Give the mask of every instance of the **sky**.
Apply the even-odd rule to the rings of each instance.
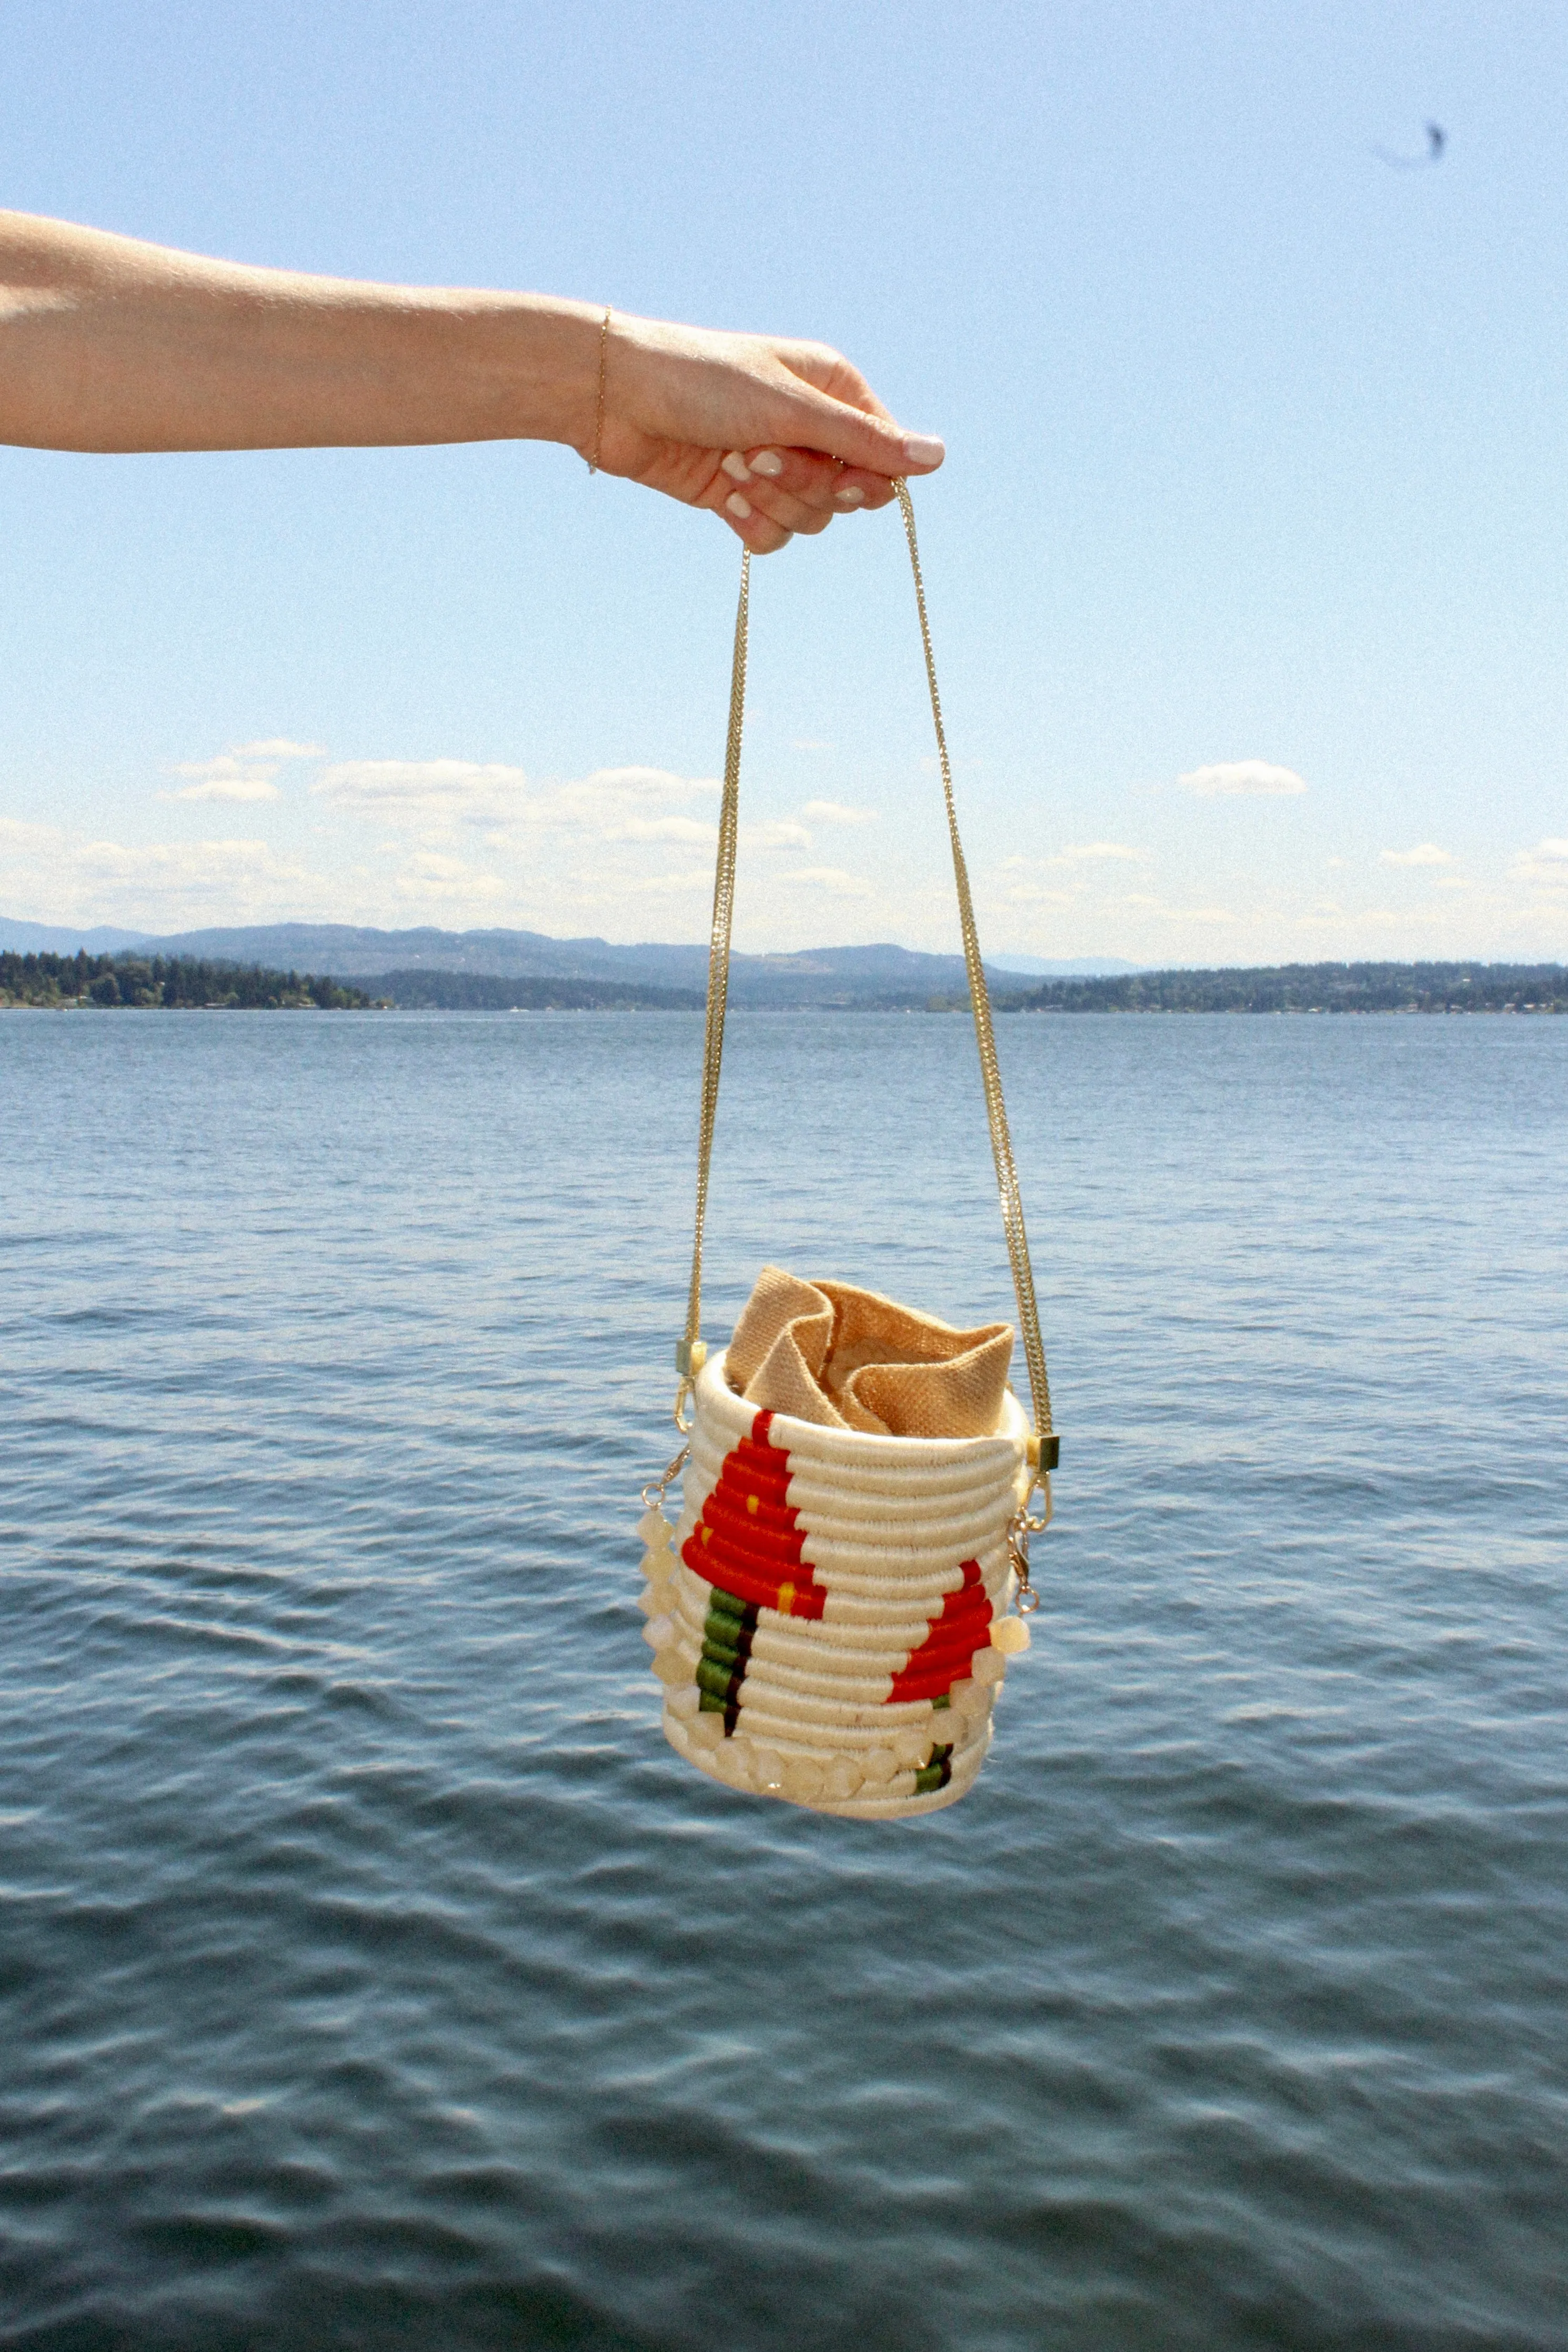
[[[949,462],[916,492],[933,634],[983,940],[988,953],[1176,964],[1568,953],[1563,378],[1568,12],[1547,5],[864,5],[518,7],[515,0],[243,0],[243,5],[8,3],[0,100],[0,203],[248,261],[396,281],[535,288],[657,316],[811,335],[847,352],[909,428],[944,435]],[[109,458],[0,449],[0,914],[151,931],[300,919],[694,940],[706,936],[739,547],[723,527],[538,444],[447,449]],[[958,934],[910,582],[896,512],[852,518],[756,565],[736,946],[769,950],[881,940],[951,950]],[[1441,163],[1405,169],[1378,153],[1419,156],[1429,119],[1448,133]]]

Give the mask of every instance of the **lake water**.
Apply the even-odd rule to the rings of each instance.
[[[637,1488],[664,1465],[686,1267],[700,1036],[697,1016],[15,1014],[0,1021],[0,2345],[70,2352],[561,2346],[621,2352],[1062,2352],[1568,2347],[1568,1020],[1016,1018],[1000,1034],[1064,1445],[1032,1652],[1014,1666],[980,1786],[952,1811],[898,1828],[826,1820],[715,1787],[665,1747],[637,1609]],[[722,1338],[762,1260],[863,1280],[964,1322],[1011,1311],[971,1032],[956,1016],[743,1016],[732,1022],[718,1137],[708,1335]]]

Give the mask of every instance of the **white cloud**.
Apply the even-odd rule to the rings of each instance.
[[[825,799],[813,799],[805,804],[801,814],[809,821],[828,825],[858,826],[878,822],[879,812],[857,807]]]
[[[0,875],[8,906],[37,908],[37,919],[59,921],[120,921],[127,928],[161,931],[292,917],[331,919],[338,896],[327,879],[260,841],[246,839],[132,845],[89,839],[56,828],[0,819]]]
[[[323,748],[279,738],[232,746],[226,752],[206,761],[178,763],[170,772],[193,781],[158,796],[162,798],[189,803],[258,803],[277,800],[280,795],[274,781],[279,768],[288,761],[324,755]]]
[[[712,849],[718,839],[711,804],[721,790],[718,781],[641,767],[605,769],[563,782],[532,783],[521,767],[439,760],[429,761],[374,761],[336,763],[323,771],[311,792],[340,810],[423,838],[433,847],[456,840],[466,827],[481,831],[486,847],[502,856],[524,853],[533,859],[544,835],[587,836],[600,844]],[[812,833],[795,820],[762,820],[741,827],[742,847],[752,852],[811,846]]]
[[[235,756],[244,759],[268,759],[279,761],[300,759],[326,757],[326,746],[298,742],[289,739],[277,738],[254,741],[232,747]]]
[[[634,841],[654,837],[646,828],[668,822],[679,804],[715,800],[722,788],[716,778],[689,779],[669,772],[638,767],[597,770],[584,778],[540,790],[528,811],[530,823],[591,834],[604,839]],[[684,839],[713,839],[713,824],[688,818]]]
[[[158,796],[163,799],[190,803],[255,803],[275,801],[280,797],[278,785],[267,775],[236,773],[227,775],[211,775]]]
[[[1307,792],[1306,782],[1292,770],[1258,760],[1206,764],[1179,776],[1178,783],[1201,797],[1237,796],[1294,796]]]
[[[794,821],[763,821],[750,826],[742,825],[740,830],[740,846],[742,850],[785,847],[810,847],[813,835],[805,827]],[[709,837],[716,839],[717,827],[710,827]]]
[[[1413,868],[1450,866],[1456,863],[1452,856],[1433,843],[1424,843],[1405,851],[1383,850],[1380,854],[1380,862],[1389,866]]]
[[[821,752],[830,751],[835,748],[831,741],[819,739],[793,739],[791,748],[796,751]]]
[[[710,802],[721,788],[715,779],[687,779],[668,772],[637,767],[598,770],[584,778],[550,784],[533,784],[521,767],[444,759],[426,761],[372,761],[338,762],[325,769],[311,789],[314,794],[346,813],[425,832],[475,826],[490,828],[490,846],[500,849],[521,846],[542,832],[584,833],[603,841],[710,843],[716,836],[712,819],[684,813],[691,802]]]
[[[405,907],[450,907],[455,901],[467,908],[502,901],[509,894],[501,878],[458,858],[424,851],[410,858],[397,875],[393,885],[398,901]]]
[[[1124,845],[1103,841],[1067,845],[1047,858],[1014,855],[1003,860],[996,871],[1007,878],[1006,899],[1008,903],[1065,906],[1088,899],[1095,887],[1092,868],[1104,864],[1147,863],[1147,854]],[[1051,887],[1036,877],[1065,869],[1072,878],[1069,887]],[[1104,883],[1109,884],[1112,877],[1105,876]]]
[[[447,759],[426,761],[372,761],[339,762],[327,767],[310,788],[313,795],[346,811],[388,822],[427,823],[432,817],[472,824],[503,822],[515,814],[528,786],[522,769],[499,764],[481,764]]]
[[[717,841],[717,824],[684,815],[642,816],[632,814],[616,824],[606,824],[600,827],[585,824],[582,829],[602,833],[604,838],[644,843],[663,842],[710,845]]]
[[[0,822],[0,906],[38,920],[114,921],[156,932],[287,919],[532,928],[552,933],[691,939],[706,934],[720,790],[717,780],[632,765],[541,782],[510,761],[329,761],[319,747],[278,737],[240,743],[172,771],[161,798],[185,803],[169,832],[252,830],[273,839],[100,841],[48,825]],[[1321,849],[1299,876],[1268,876],[1104,838],[1068,839],[991,862],[974,876],[983,918],[1018,948],[1047,954],[1123,953],[1139,961],[1283,961],[1298,953],[1561,955],[1568,905],[1568,835],[1514,851],[1452,855],[1433,842],[1323,862]],[[742,873],[753,879],[743,944],[766,950],[877,937],[951,946],[951,887],[942,871],[909,870],[903,845],[869,808],[814,797],[789,816],[749,818],[742,827]],[[1191,772],[1183,788],[1203,795],[1302,793],[1293,772],[1249,761]],[[825,862],[837,840],[843,855],[878,847],[856,870]],[[289,761],[315,762],[291,790]],[[1366,903],[1391,883],[1399,906]]]
[[[1162,922],[1190,923],[1204,929],[1234,926],[1241,919],[1231,909],[1221,907],[1196,907],[1173,905],[1148,893],[1128,893],[1113,903],[1135,910],[1140,916]]]
[[[1552,888],[1568,889],[1568,837],[1544,837],[1531,848],[1520,853],[1513,861],[1510,870],[1513,878],[1542,884]]]
[[[642,877],[618,881],[615,887],[621,895],[675,896],[699,892],[711,896],[714,877],[711,866],[704,866],[685,871]],[[605,903],[605,894],[602,891],[593,903]]]
[[[819,889],[837,897],[868,897],[874,894],[868,883],[841,868],[826,866],[818,866],[784,870],[774,878],[781,881]]]
[[[279,793],[274,781],[278,761],[258,767],[233,751],[204,761],[175,764],[171,772],[192,779],[191,782],[159,794],[159,798],[195,803],[253,803],[278,799]]]

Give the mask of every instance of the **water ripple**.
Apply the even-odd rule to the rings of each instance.
[[[0,1022],[0,1065],[14,1132],[71,1143],[5,1166],[0,1317],[0,2346],[54,2352],[576,2346],[602,2352],[894,2352],[1568,2347],[1560,2269],[1568,2146],[1563,1165],[1568,1142],[1568,1024],[1016,1021],[1002,1040],[1068,1444],[1031,1654],[1008,1681],[994,1760],[963,1807],[899,1831],[813,1819],[701,1781],[664,1746],[634,1601],[636,1488],[668,1458],[668,1345],[681,1316],[700,1023],[685,1016],[175,1017]],[[956,1020],[740,1018],[733,1027],[716,1168],[710,1329],[722,1329],[763,1257],[857,1276],[966,1320],[1007,1295],[971,1041]]]

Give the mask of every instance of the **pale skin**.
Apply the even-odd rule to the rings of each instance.
[[[888,504],[895,478],[931,472],[942,462],[942,443],[900,427],[852,364],[825,345],[763,334],[706,330],[613,312],[606,340],[604,306],[534,294],[389,286],[230,264],[38,216],[0,211],[0,442],[44,449],[110,453],[430,444],[517,438],[561,442],[615,474],[717,515],[755,553],[768,553],[843,515]]]

